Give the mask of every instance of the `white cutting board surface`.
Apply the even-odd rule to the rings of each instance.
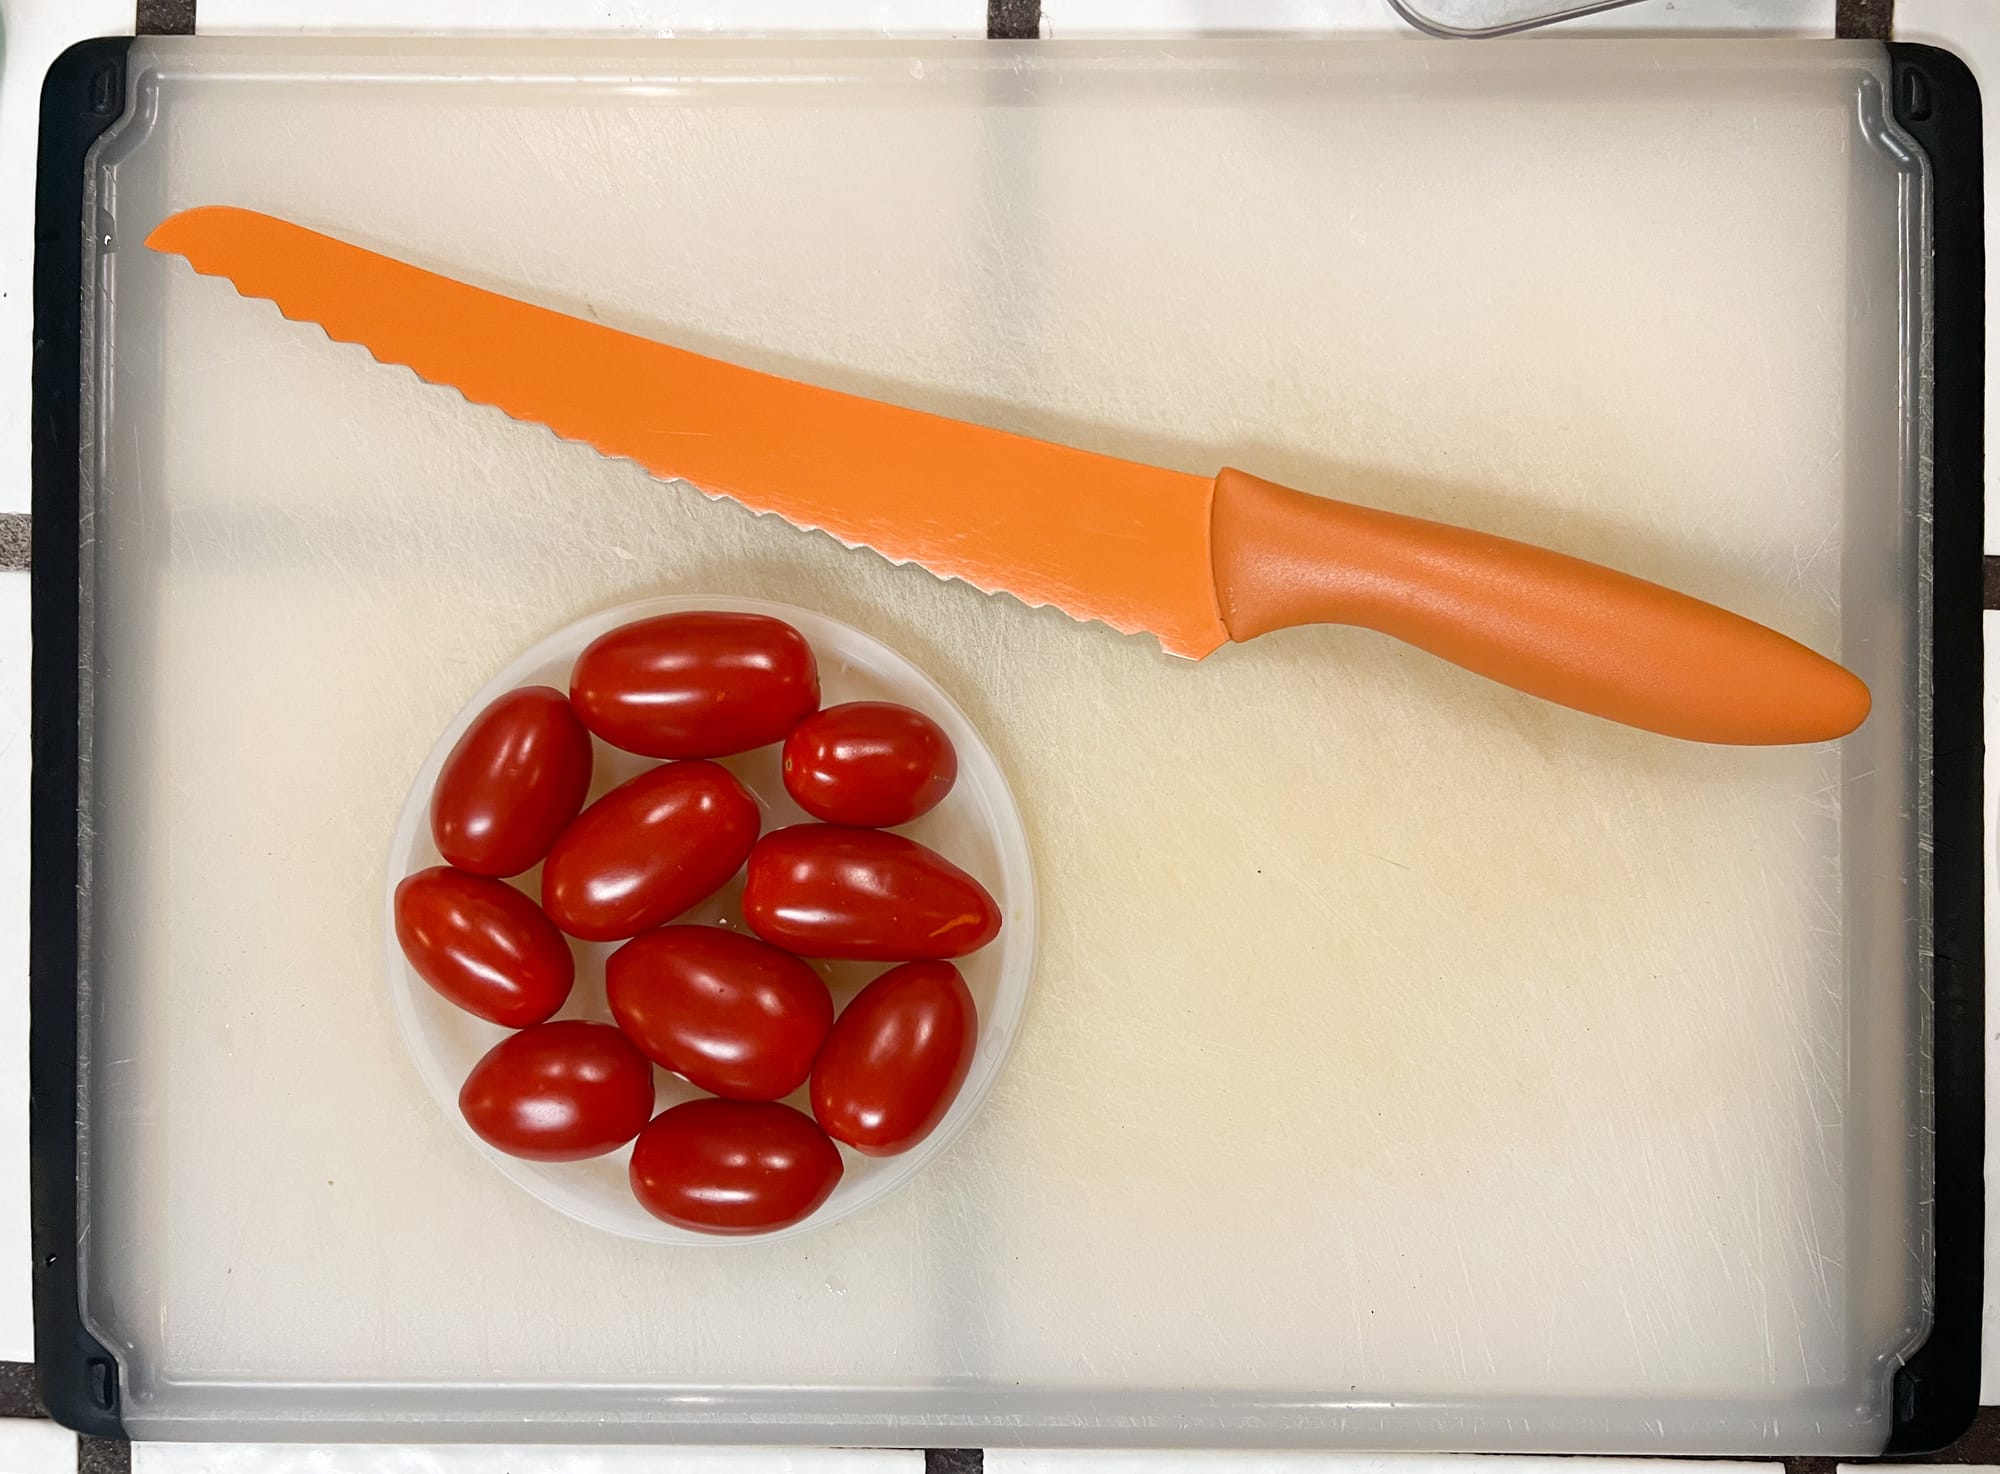
[[[1896,893],[1900,854],[1842,858],[1857,797],[1897,805],[1848,750],[1720,751],[1675,744],[1532,703],[1366,634],[1298,632],[1197,665],[714,504],[425,386],[137,245],[164,209],[220,200],[265,208],[569,310],[821,381],[1199,471],[1231,462],[1292,483],[1544,541],[1691,589],[1835,651],[1859,629],[1893,649],[1899,613],[1853,607],[1897,519],[1849,500],[1892,490],[1894,173],[1853,131],[1866,48],[1687,51],[1396,47],[1226,53],[1126,72],[1107,60],[987,66],[912,46],[864,64],[805,53],[783,86],[698,86],[730,52],[264,50],[143,46],[168,75],[117,168],[114,365],[100,510],[99,913],[89,1303],[129,1356],[128,1425],[143,1438],[353,1427],[357,1417],[657,1416],[661,1383],[709,1389],[678,1416],[818,1441],[1159,1440],[1640,1448],[1872,1449],[1886,1417],[1869,1366],[1913,1330],[1904,977],[1854,968],[1850,888]],[[596,1236],[526,1199],[464,1147],[399,1052],[380,969],[382,855],[410,776],[447,717],[517,649],[593,607],[701,588],[806,603],[873,631],[927,667],[982,726],[1017,786],[1042,876],[1043,966],[1021,1045],[983,1117],[903,1198],[796,1244],[673,1253]],[[470,86],[394,74],[521,71],[543,80]],[[1894,658],[1851,647],[1896,713]]]

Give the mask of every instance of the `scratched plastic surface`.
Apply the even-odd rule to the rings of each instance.
[[[1888,1368],[1924,1328],[1926,1241],[1915,644],[1921,524],[1898,263],[1914,189],[1873,120],[1883,58],[1870,46],[1195,44],[1140,49],[294,44],[142,41],[137,111],[100,159],[92,462],[86,1307],[126,1360],[127,1422],[143,1438],[442,1436],[894,1443],[1228,1444],[1867,1453],[1883,1440]],[[517,651],[592,608],[697,587],[809,605],[875,633],[931,671],[990,739],[1024,807],[1043,895],[1042,965],[1018,1047],[982,1116],[906,1193],[822,1233],[726,1255],[611,1241],[527,1200],[465,1147],[404,1058],[379,974],[381,856],[409,779],[449,715]],[[138,245],[168,209],[219,200],[270,210],[555,306],[816,380],[1206,473],[1222,465],[1554,544],[1715,598],[1843,656],[1873,683],[1877,715],[1843,747],[1748,752],[1681,745],[1536,704],[1368,634],[1294,631],[1195,664],[707,501],[389,369]]]

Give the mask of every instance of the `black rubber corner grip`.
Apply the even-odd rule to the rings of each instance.
[[[40,1392],[52,1416],[79,1433],[122,1438],[120,1365],[86,1325],[80,1298],[79,1179],[79,1020],[78,809],[81,373],[86,159],[93,144],[126,110],[129,37],[82,41],[56,58],[45,79],[41,98],[34,227],[32,410],[32,510],[44,534],[33,558],[29,931],[30,1169],[35,1347]]]
[[[1933,355],[1933,859],[1935,938],[1932,978],[1934,1115],[1933,1320],[1930,1334],[1893,1376],[1890,1456],[1938,1452],[1958,1439],[1973,1421],[1979,1401],[1984,1264],[1984,1085],[1982,819],[1989,796],[1983,795],[1982,653],[1983,431],[1985,301],[1981,97],[1970,70],[1952,53],[1931,46],[1889,43],[1891,114],[1928,156],[1932,205]]]

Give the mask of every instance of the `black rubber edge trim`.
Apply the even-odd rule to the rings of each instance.
[[[1934,1318],[1929,1336],[1894,1375],[1888,1455],[1904,1456],[1941,1450],[1967,1431],[1978,1408],[1983,1310],[1984,1212],[1984,1086],[1982,838],[1983,794],[1982,636],[1984,240],[1980,94],[1969,68],[1950,52],[1919,44],[1889,43],[1892,111],[1897,122],[1926,151],[1931,165],[1933,302],[1933,804],[1935,944],[1933,975]]]
[[[120,1363],[86,1328],[79,1296],[78,1131],[79,1127],[78,800],[81,378],[85,162],[89,149],[126,109],[127,37],[78,42],[53,62],[42,90],[35,209],[34,320],[31,427],[33,516],[48,535],[32,569],[32,772],[30,798],[30,1162],[36,1359],[43,1398],[53,1418],[83,1434],[122,1437]]]

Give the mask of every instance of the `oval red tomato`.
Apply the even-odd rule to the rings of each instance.
[[[998,906],[977,880],[933,851],[905,837],[877,830],[807,824],[777,830],[758,841],[749,858],[743,909],[746,922],[763,940],[803,956],[880,961],[931,960],[960,957],[991,941],[1002,925]]]
[[[778,741],[819,705],[817,662],[804,636],[783,621],[754,613],[688,612],[656,616],[614,629],[588,645],[573,667],[570,698],[584,725],[613,746],[654,758],[722,757]]]
[[[475,1065],[460,1091],[459,1104],[464,1118],[480,1138],[504,1153],[533,1160],[570,1161],[601,1155],[632,1139],[646,1124],[654,1102],[652,1066],[613,1025],[579,1020],[560,1020],[535,1026],[501,1040]]]
[[[592,766],[591,738],[562,693],[543,685],[506,692],[476,717],[445,759],[433,796],[430,814],[434,842],[447,863],[473,874],[501,877],[519,874],[543,859],[559,833],[579,812],[589,789]]]
[[[904,1152],[926,1137],[948,1111],[966,1077],[978,1038],[975,1002],[959,971],[949,962],[925,961],[894,967],[865,986],[840,1014],[812,1069],[810,1099],[814,1116],[830,1136],[872,1156]]]
[[[792,798],[809,814],[831,824],[880,828],[907,823],[934,808],[949,793],[957,774],[957,758],[946,732],[927,716],[908,707],[888,702],[852,702],[826,708],[806,718],[785,740],[782,763],[783,781]]]
[[[643,934],[614,952],[606,965],[608,1006],[621,1029],[649,1058],[714,1095],[745,1101],[776,1100],[802,1085],[834,1019],[828,985],[801,959],[749,937],[708,926],[666,926]]]
[[[641,1132],[632,1155],[629,1177],[635,1197],[651,1214],[677,1226],[714,1234],[748,1234],[770,1231],[802,1220],[823,1204],[839,1182],[844,1167],[836,1147],[808,1116],[780,1103],[702,1099],[681,1104],[660,1114]]]
[[[756,839],[760,821],[755,801],[733,776],[713,762],[689,761],[652,768],[605,794],[582,813],[555,842],[542,869],[542,903],[550,919],[572,936],[599,941],[627,938],[671,920],[721,887],[739,869]]]
[[[400,882],[394,895],[394,925],[400,947],[418,975],[447,1000],[488,1021],[516,1030],[546,1021],[563,1005],[574,982],[574,959],[563,936],[531,899],[503,882],[439,866],[417,872]]]

